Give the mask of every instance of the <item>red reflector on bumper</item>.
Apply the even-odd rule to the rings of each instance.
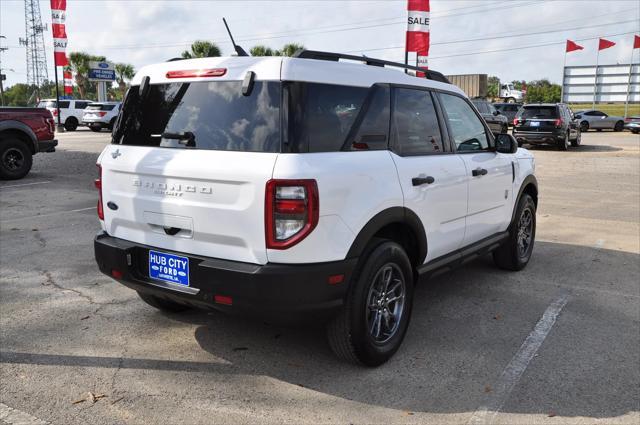
[[[344,280],[344,274],[338,274],[340,275],[335,275],[329,276],[328,281],[329,284],[332,285],[338,284],[343,282]]]
[[[215,303],[226,305],[232,305],[232,297],[219,295],[215,295],[214,298]]]
[[[123,277],[123,273],[120,271],[116,269],[112,269],[111,272],[112,277],[117,278],[115,279],[120,279]]]

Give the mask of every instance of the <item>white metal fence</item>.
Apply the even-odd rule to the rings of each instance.
[[[584,66],[568,66],[564,68],[563,81],[563,102],[570,103],[592,103],[594,99],[594,82],[595,84],[595,103],[626,103],[629,89],[629,103],[640,103],[640,64],[619,64],[617,65],[598,65],[596,78],[596,65]]]

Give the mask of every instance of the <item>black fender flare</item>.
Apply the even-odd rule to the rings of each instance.
[[[35,134],[31,128],[27,125],[19,121],[13,120],[5,120],[0,122],[0,133],[4,131],[16,131],[22,133],[30,140],[31,144],[32,152],[35,153],[38,151],[37,138]]]
[[[512,213],[512,218],[510,224],[514,223],[517,210],[518,203],[520,202],[521,197],[524,192],[525,188],[531,184],[535,187],[536,192],[536,196],[534,200],[537,208],[538,202],[538,184],[537,180],[535,176],[530,174],[524,179],[520,187]]]
[[[411,228],[416,237],[416,241],[418,246],[417,259],[417,264],[422,264],[426,257],[428,247],[426,233],[422,222],[415,212],[405,207],[391,207],[378,213],[370,219],[357,235],[348,252],[346,258],[357,258],[363,253],[367,245],[376,233],[389,224],[393,224],[397,223],[407,225]]]

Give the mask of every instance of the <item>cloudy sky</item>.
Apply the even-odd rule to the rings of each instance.
[[[345,52],[402,61],[406,20],[406,0],[352,1],[238,1],[175,0],[171,1],[87,0],[67,0],[67,17],[68,51],[83,51],[107,56],[110,61],[131,63],[136,67],[176,57],[196,39],[214,40],[227,55],[232,51],[222,23],[222,16],[227,18],[236,39],[246,50],[258,43],[277,48],[288,42],[302,43],[309,49]],[[578,41],[586,49],[567,55],[567,65],[594,64],[598,36],[606,36],[618,45],[600,53],[600,63],[629,63],[633,33],[640,33],[640,2],[633,0],[431,0],[431,36],[430,67],[446,74],[485,73],[498,76],[504,80],[528,80],[546,78],[559,82],[564,54],[564,42],[568,38]],[[0,0],[0,31],[2,47],[10,48],[2,54],[1,66],[7,75],[7,86],[26,80],[25,49],[19,46],[18,37],[24,37],[24,0]],[[50,66],[49,75],[53,77],[51,32],[46,32],[44,37]],[[42,0],[40,4],[43,23],[50,23],[50,1]],[[640,51],[636,50],[634,62],[638,61]]]

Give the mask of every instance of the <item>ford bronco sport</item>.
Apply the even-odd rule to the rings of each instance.
[[[490,251],[498,267],[518,271],[528,264],[534,244],[538,193],[532,155],[507,134],[494,135],[462,91],[437,72],[427,71],[425,79],[387,68],[415,68],[375,59],[301,50],[295,57],[230,57],[171,61],[142,68],[133,80],[112,135],[113,141],[99,156],[98,210],[102,231],[95,238],[95,257],[101,271],[138,292],[143,301],[161,310],[176,312],[192,307],[212,308],[293,322],[301,318],[326,321],[329,344],[339,357],[371,366],[386,362],[400,346],[408,327],[417,279]]]

